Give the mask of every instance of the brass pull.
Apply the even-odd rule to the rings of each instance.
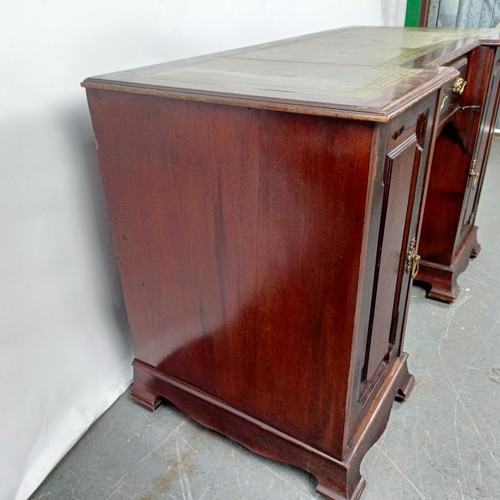
[[[440,109],[440,112],[444,107],[448,98],[448,95],[444,95],[442,101]]]
[[[412,269],[411,274],[412,279],[414,279],[416,278],[418,274],[420,261],[421,259],[420,255],[417,254],[414,258],[413,261]]]
[[[419,266],[421,258],[417,253],[416,246],[416,237],[413,237],[410,243],[410,246],[407,254],[406,261],[406,266],[405,268],[406,272],[410,273],[412,279],[415,279],[417,275],[419,270]]]
[[[452,87],[452,92],[461,95],[464,91],[467,81],[460,77],[457,77]]]
[[[469,175],[472,180],[472,185],[473,189],[476,187],[480,173],[480,172],[475,170],[476,165],[477,163],[477,159],[474,159],[471,165],[471,168],[469,172]]]

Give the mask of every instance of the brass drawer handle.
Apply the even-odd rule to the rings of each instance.
[[[417,275],[419,270],[419,266],[421,258],[417,253],[416,246],[416,237],[411,239],[410,245],[406,259],[406,266],[405,268],[406,272],[410,273],[412,279],[415,279]]]
[[[457,77],[452,87],[452,92],[457,94],[460,95],[464,92],[465,87],[467,83],[462,77]]]
[[[414,279],[417,277],[419,270],[419,266],[421,258],[420,255],[416,254],[413,260],[411,275],[412,279]]]

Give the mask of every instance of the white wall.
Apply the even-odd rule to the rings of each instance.
[[[78,85],[87,76],[346,25],[382,24],[380,3],[369,0],[255,0],[251,2],[230,0],[150,0],[146,2],[127,0],[26,0],[3,2],[0,17],[0,343],[0,500],[25,499],[87,428],[130,384],[132,354],[109,233],[109,228],[84,92]]]
[[[382,17],[383,25],[388,26],[404,26],[406,11],[407,0],[380,0],[381,4],[382,12]]]

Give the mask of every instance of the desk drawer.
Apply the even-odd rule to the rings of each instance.
[[[443,94],[441,98],[441,104],[439,118],[439,122],[442,123],[446,121],[463,105],[462,98],[464,92],[467,84],[468,62],[468,58],[464,57],[450,63],[449,65],[455,68],[459,71],[460,75],[447,86],[443,89]]]

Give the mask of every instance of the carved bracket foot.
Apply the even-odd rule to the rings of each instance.
[[[420,270],[416,282],[417,283],[428,284],[427,297],[433,299],[449,303],[454,302],[460,292],[460,288],[457,283],[457,275],[451,267],[438,265],[427,261],[420,261]]]
[[[361,477],[355,489],[351,492],[345,495],[339,493],[336,487],[328,484],[328,481],[325,481],[321,478],[317,478],[318,482],[316,489],[316,491],[325,497],[335,500],[356,500],[360,498],[365,488],[366,484],[365,479]]]
[[[452,260],[449,264],[438,263],[422,259],[420,262],[420,267],[416,282],[426,283],[430,287],[427,296],[429,298],[451,303],[455,301],[460,292],[460,288],[457,282],[459,276],[467,268],[470,258],[476,257],[479,254],[481,247],[477,240],[477,227],[475,226],[470,229]]]
[[[153,411],[157,408],[162,404],[162,400],[159,395],[148,390],[146,386],[140,382],[140,379],[136,378],[133,383],[131,392],[129,397],[133,401],[147,408],[148,410]]]
[[[336,500],[356,500],[360,498],[365,486],[365,482],[360,473],[360,464],[367,451],[379,438],[385,429],[394,399],[407,399],[415,379],[408,372],[406,360],[407,355],[403,353],[401,357],[394,361],[391,369],[371,405],[366,411],[367,417],[350,438],[349,452],[344,456],[337,457],[315,448],[251,416],[244,413],[213,397],[138,360],[134,360],[134,383],[132,389],[131,398],[150,409],[155,409],[163,398],[172,403],[200,424],[224,434],[235,441],[266,457],[304,469],[313,475],[318,482],[316,490],[326,497]]]

